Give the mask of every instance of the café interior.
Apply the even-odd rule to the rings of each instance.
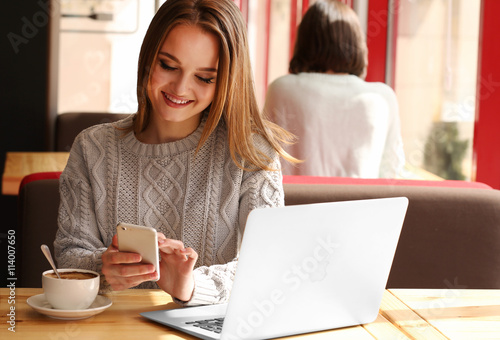
[[[382,82],[391,87],[397,96],[405,158],[404,168],[396,178],[366,178],[303,176],[284,176],[285,205],[371,199],[404,196],[409,199],[408,209],[379,313],[374,323],[311,334],[311,337],[371,339],[487,339],[500,338],[500,137],[500,63],[500,45],[498,41],[500,1],[494,0],[341,0],[356,11],[366,36],[369,54],[366,82]],[[8,296],[15,278],[19,334],[25,326],[26,338],[36,338],[37,329],[48,333],[54,329],[69,336],[91,334],[100,339],[114,332],[131,338],[145,334],[153,336],[180,336],[177,331],[138,319],[138,312],[174,305],[171,299],[157,291],[135,293],[117,292],[110,298],[114,304],[100,315],[96,313],[70,329],[58,319],[35,313],[24,302],[29,296],[41,292],[40,273],[50,267],[39,250],[42,243],[52,246],[56,231],[59,200],[58,179],[66,164],[73,141],[77,134],[89,126],[116,121],[137,111],[136,84],[137,59],[143,37],[155,12],[165,0],[31,0],[6,4],[1,14],[4,34],[2,53],[2,102],[6,103],[0,147],[0,162],[3,176],[0,200],[3,220],[0,235],[4,263],[2,272],[15,268],[15,275],[2,274],[2,322],[9,310]],[[246,22],[258,105],[263,108],[269,83],[288,73],[298,24],[307,9],[316,0],[235,0]],[[118,326],[127,323],[131,333],[125,334]]]

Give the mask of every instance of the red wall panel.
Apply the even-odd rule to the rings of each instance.
[[[388,0],[370,0],[368,8],[367,36],[368,56],[368,66],[366,80],[371,81],[385,82],[387,50],[387,34],[389,7]]]
[[[474,130],[474,137],[473,146],[476,174],[475,180],[489,185],[496,189],[500,189],[500,61],[500,44],[498,38],[498,33],[500,30],[500,20],[498,20],[498,13],[500,13],[500,1],[496,0],[482,0],[481,13],[481,24],[479,41],[478,76],[477,82],[476,109],[476,118]]]

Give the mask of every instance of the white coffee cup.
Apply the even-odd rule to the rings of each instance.
[[[48,270],[42,273],[42,286],[47,300],[53,308],[67,310],[80,310],[87,309],[93,302],[97,296],[99,289],[100,278],[97,272],[88,270],[71,268],[69,269],[58,269],[58,273],[61,275],[61,279],[57,278],[53,270]],[[88,278],[82,278],[82,276],[92,276]]]

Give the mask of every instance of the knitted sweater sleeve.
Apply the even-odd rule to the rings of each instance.
[[[54,243],[55,255],[59,268],[82,268],[100,272],[102,265],[101,255],[107,248],[102,239],[95,214],[94,203],[85,156],[83,138],[81,134],[75,141],[66,167],[61,175],[59,185],[60,189],[60,203],[58,219],[58,229]]]
[[[280,169],[280,164],[278,155],[268,149],[266,154],[273,154],[271,167],[278,171],[252,171],[244,172],[240,193],[239,218],[239,229],[241,235],[243,235],[247,217],[251,210],[257,208],[284,206],[284,194],[282,184],[282,177]],[[194,276],[195,286],[192,298],[189,302],[175,301],[186,306],[206,304],[226,303],[229,298],[230,293],[237,266],[237,257],[234,260],[226,264],[200,267],[194,270]]]

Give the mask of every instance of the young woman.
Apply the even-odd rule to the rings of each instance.
[[[337,0],[317,0],[307,11],[299,27],[293,57],[290,63],[290,74],[277,79],[269,86],[266,98],[265,110],[273,121],[297,136],[297,142],[286,150],[304,162],[296,166],[292,164],[283,164],[283,175],[336,176],[372,178],[382,177],[393,178],[398,175],[404,164],[404,159],[397,101],[394,91],[388,86],[382,83],[371,83],[364,81],[367,65],[367,47],[359,21],[354,11],[348,6]]]
[[[261,117],[255,98],[244,22],[236,5],[230,0],[168,0],[155,15],[146,34],[139,56],[137,95],[138,93],[138,113],[115,124],[103,124],[85,130],[75,140],[67,166],[60,179],[61,204],[59,214],[59,228],[55,243],[56,256],[60,267],[76,267],[96,270],[102,273],[101,291],[111,288],[117,290],[133,287],[162,289],[187,305],[221,303],[228,299],[236,266],[239,245],[249,211],[259,207],[276,207],[284,204],[279,157],[294,161],[279,145],[289,139],[288,133]],[[139,254],[119,252],[115,232],[118,222],[142,225],[158,230],[161,254],[160,281],[152,282],[158,275],[152,265],[141,264]]]

